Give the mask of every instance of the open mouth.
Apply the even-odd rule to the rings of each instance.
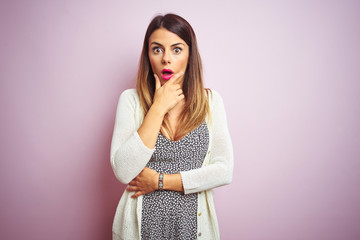
[[[170,69],[164,69],[161,71],[161,75],[164,80],[169,80],[174,74],[174,72]]]

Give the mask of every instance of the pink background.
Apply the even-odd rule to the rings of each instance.
[[[13,1],[0,1],[0,102],[1,110],[0,239],[54,240],[73,239],[88,240],[111,239],[111,226],[116,206],[125,186],[115,179],[110,166],[109,153],[118,95],[125,89],[133,87],[144,34],[148,24],[156,13],[176,12],[186,18],[193,26],[197,35],[205,70],[206,86],[217,90],[224,97],[235,154],[235,170],[232,184],[215,190],[215,200],[222,239],[261,240],[351,240],[360,239],[360,57],[360,1],[352,1],[161,1],[88,1],[82,0],[49,1],[45,0]]]

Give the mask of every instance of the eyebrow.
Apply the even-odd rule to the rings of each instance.
[[[186,46],[182,43],[174,43],[176,44],[172,44],[171,47],[179,45],[183,45]],[[151,45],[154,44],[161,46],[163,46],[163,45],[157,42],[152,42]]]

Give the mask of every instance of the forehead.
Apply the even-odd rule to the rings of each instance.
[[[183,40],[176,34],[167,30],[168,29],[162,28],[160,28],[156,30],[150,35],[149,42],[149,44],[152,44],[152,42],[156,42],[161,44],[165,46],[167,45],[171,45],[175,43],[182,43],[185,45],[187,45],[184,40]]]

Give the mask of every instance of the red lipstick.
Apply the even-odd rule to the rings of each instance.
[[[174,72],[170,69],[164,69],[161,71],[161,75],[164,80],[169,80],[174,74]]]

